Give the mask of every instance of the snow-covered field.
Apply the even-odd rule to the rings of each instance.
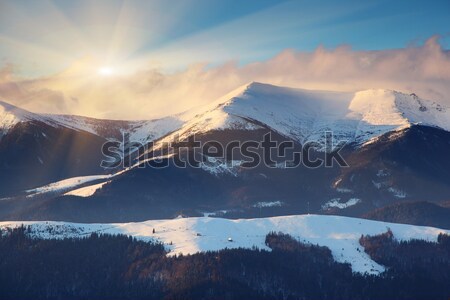
[[[102,224],[82,224],[62,222],[0,222],[0,228],[15,227],[22,225],[31,225],[32,230],[31,235],[35,237],[46,238],[78,237],[88,235],[93,232],[102,233],[131,235],[142,240],[154,240],[163,242],[170,251],[168,255],[185,254],[191,254],[203,251],[211,251],[229,248],[250,248],[254,246],[263,249],[269,250],[265,244],[265,236],[271,231],[287,233],[303,242],[325,246],[329,248],[337,262],[349,262],[354,272],[376,274],[383,272],[384,267],[371,260],[359,243],[360,235],[377,235],[385,232],[390,228],[398,240],[421,239],[432,241],[436,241],[439,233],[450,233],[450,231],[435,228],[382,222],[338,216],[308,215],[297,215],[255,219],[246,219],[234,220],[208,217],[192,218],[181,218],[166,220],[152,220],[144,222],[134,223]]]

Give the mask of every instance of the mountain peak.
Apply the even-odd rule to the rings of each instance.
[[[358,143],[363,143],[389,131],[396,130],[416,124],[438,127],[450,132],[450,110],[434,102],[422,99],[415,94],[408,94],[386,89],[370,89],[357,92],[339,92],[310,90],[284,87],[253,81],[236,89],[205,106],[197,108],[182,114],[152,122],[127,122],[113,125],[112,121],[91,119],[72,116],[44,115],[32,113],[0,100],[0,130],[8,129],[19,122],[36,120],[44,122],[52,126],[61,126],[90,132],[98,135],[106,128],[117,127],[117,132],[128,130],[141,140],[155,139],[171,132],[177,132],[180,136],[193,133],[236,128],[252,130],[258,128],[262,124],[301,143],[312,140],[319,141],[327,131],[332,131],[337,139],[354,141]]]
[[[0,100],[0,112],[2,113],[6,113],[14,115],[18,117],[26,117],[34,114],[30,112],[13,105],[7,102]]]
[[[357,114],[366,124],[384,126],[390,125],[393,126],[409,126],[412,124],[420,124],[428,126],[439,127],[450,132],[450,111],[439,104],[432,101],[419,98],[415,93],[407,94],[393,90],[381,89],[371,89],[355,93],[354,97],[349,106],[352,115]]]
[[[20,122],[30,120],[39,119],[39,115],[32,113],[28,111],[15,106],[9,103],[0,100],[0,130],[7,130],[15,125]]]
[[[265,89],[276,88],[280,88],[280,86],[273,85],[271,84],[254,81],[251,81],[245,85],[247,88],[247,90],[262,89],[267,88]]]
[[[357,92],[340,92],[298,89],[278,86],[257,82],[250,82],[236,89],[189,116],[184,125],[177,133],[181,136],[213,130],[233,129],[238,128],[250,129],[260,128],[261,123],[277,132],[303,144],[308,141],[323,141],[326,132],[332,131],[337,140],[345,140],[362,144],[389,131],[398,130],[416,124],[439,127],[450,132],[450,111],[433,102],[421,99],[414,94],[408,94],[386,89],[370,89]]]

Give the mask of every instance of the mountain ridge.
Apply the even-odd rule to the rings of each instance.
[[[380,89],[373,89],[361,91],[355,93],[349,92],[318,91],[280,87],[267,84],[252,82],[231,92],[208,105],[199,113],[198,109],[193,113],[184,114],[184,118],[189,120],[182,126],[160,142],[168,142],[175,137],[184,138],[194,134],[203,134],[212,130],[242,129],[247,130],[253,130],[260,129],[262,124],[277,132],[302,144],[312,141],[324,144],[325,133],[331,131],[338,142],[342,140],[361,146],[388,132],[401,130],[416,124],[435,127],[450,131],[450,110],[434,102],[421,99],[414,94],[406,94],[392,90]]]
[[[414,124],[421,124],[425,126],[434,126],[450,132],[450,109],[431,101],[422,99],[414,94],[408,94],[386,89],[371,89],[355,92],[341,92],[310,90],[276,86],[257,82],[252,82],[238,88],[206,105],[192,109],[177,115],[170,115],[159,119],[130,121],[101,119],[70,115],[34,114],[0,100],[0,127],[4,132],[19,122],[36,120],[45,122],[53,126],[61,126],[84,131],[108,138],[119,138],[123,133],[128,132],[131,140],[143,143],[150,142],[173,132],[180,136],[206,132],[210,130],[237,129],[255,130],[259,128],[258,123],[264,124],[276,131],[303,144],[308,141],[323,141],[325,131],[332,131],[337,139],[363,144],[389,131],[399,130]],[[16,117],[15,112],[19,112]]]
[[[313,91],[279,87],[258,83],[243,86],[205,107],[166,119],[144,122],[140,128],[128,127],[119,128],[118,134],[128,133],[140,134],[143,142],[148,144],[147,152],[135,155],[124,168],[104,170],[99,167],[103,157],[100,150],[107,139],[90,134],[31,122],[13,129],[14,134],[4,136],[0,141],[1,196],[11,198],[2,202],[2,219],[80,220],[88,222],[102,221],[109,222],[142,220],[148,218],[169,218],[182,212],[192,216],[199,216],[203,211],[211,213],[226,211],[225,215],[230,218],[312,212],[344,214],[358,216],[387,205],[402,201],[443,201],[450,189],[447,179],[450,168],[446,158],[450,141],[450,132],[446,130],[448,109],[432,102],[410,95],[388,90],[368,90],[356,93]],[[169,161],[177,150],[159,151],[158,146],[165,142],[172,142],[176,135],[181,140],[198,133],[200,141],[218,141],[224,145],[232,141],[260,141],[269,132],[278,142],[291,141],[298,151],[306,140],[321,141],[326,131],[333,131],[335,141],[346,139],[348,142],[341,153],[350,168],[324,167],[313,169],[300,165],[296,168],[287,168],[283,158],[272,167],[262,165],[252,168],[241,167],[244,157],[214,159],[196,154],[206,159],[197,166],[181,168],[169,163],[167,168],[144,168],[144,163],[154,160]],[[93,182],[80,184],[76,179],[81,176],[103,176],[107,173],[112,176]],[[313,156],[321,158],[327,154],[320,149],[313,149]],[[68,179],[73,179],[75,183],[69,187],[57,188]],[[278,203],[278,205],[258,209],[259,203]],[[25,177],[21,174],[37,174],[43,178],[31,181],[36,175]],[[43,193],[25,192],[37,188],[48,192]],[[197,151],[187,146],[183,155]],[[64,121],[72,125],[70,115]],[[52,166],[52,172],[42,176]],[[156,134],[146,132],[150,127]]]

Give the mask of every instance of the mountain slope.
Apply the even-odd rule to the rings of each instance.
[[[369,90],[353,93],[303,90],[276,86],[254,82],[237,89],[219,99],[202,109],[197,109],[182,115],[182,119],[188,119],[181,129],[172,134],[184,137],[194,134],[200,134],[213,130],[236,129],[259,129],[258,124],[263,124],[275,131],[302,144],[308,141],[323,141],[326,131],[331,131],[337,140],[345,140],[351,143],[363,144],[378,136],[388,132],[405,128],[415,124],[438,127],[446,131],[450,131],[450,110],[434,102],[421,99],[413,94],[409,95],[389,90]],[[170,140],[170,136],[164,140]]]
[[[426,202],[407,202],[403,203],[396,203],[392,205],[380,208],[364,215],[364,218],[381,221],[388,222],[402,223],[437,227],[446,229],[450,229],[450,208],[441,206],[434,203]]]
[[[54,126],[60,126],[92,133],[106,138],[119,137],[122,132],[129,132],[131,141],[144,142],[154,140],[176,130],[179,136],[216,130],[231,129],[259,129],[255,123],[262,124],[280,133],[301,143],[311,140],[320,140],[326,130],[332,131],[338,140],[346,139],[350,142],[365,142],[384,133],[417,124],[437,127],[450,131],[450,109],[428,100],[421,99],[414,94],[409,95],[389,90],[367,90],[354,93],[306,90],[281,87],[253,82],[239,88],[203,107],[196,108],[181,114],[150,121],[125,121],[103,120],[77,116],[38,114],[32,113],[0,101],[0,131],[4,132],[20,122],[39,121]]]
[[[70,177],[96,174],[100,174],[104,172],[99,163],[103,158],[101,148],[106,139],[87,132],[70,129],[63,127],[54,127],[39,121],[31,122],[20,122],[10,129],[0,140],[0,197],[12,195],[21,191]]]
[[[333,181],[333,187],[338,191],[345,191],[340,195],[350,197],[354,195],[360,195],[373,203],[374,207],[382,207],[398,201],[435,201],[439,202],[446,201],[450,192],[450,162],[446,157],[450,148],[450,132],[433,127],[418,125],[414,125],[401,130],[387,133],[373,140],[362,147],[348,154],[346,158],[349,168],[341,168],[340,173]]]
[[[168,168],[158,169],[147,166],[141,161],[113,176],[84,185],[76,185],[37,197],[14,198],[1,201],[0,218],[7,220],[66,220],[82,222],[117,222],[140,221],[152,218],[171,218],[181,213],[196,217],[204,213],[222,215],[233,218],[295,214],[308,212],[359,216],[384,206],[403,201],[446,201],[450,192],[450,168],[447,157],[450,141],[448,109],[415,96],[386,90],[371,90],[354,93],[311,91],[251,83],[240,88],[206,106],[172,117],[140,123],[143,127],[135,127],[130,123],[119,132],[133,132],[147,140],[155,139],[156,146],[140,157],[145,162],[159,160],[170,162]],[[218,158],[208,157],[191,147],[162,154],[158,147],[176,137],[182,140],[196,134],[201,141],[219,141],[223,146],[233,141],[262,141],[264,135],[270,133],[277,142],[294,141],[294,150],[301,150],[302,144],[309,140],[322,141],[327,130],[333,131],[335,140],[346,139],[348,143],[341,152],[350,167],[340,166],[312,168],[301,165],[295,168],[287,168],[283,159],[277,160],[274,166],[259,165],[255,168],[245,168],[243,156]],[[65,129],[100,139],[85,144],[96,148],[65,150],[91,159],[87,165],[92,169],[74,172],[62,171],[41,181],[27,184],[23,190],[34,188],[67,178],[90,175],[103,175],[104,170],[92,168],[102,157],[92,156],[106,138],[84,131],[76,131],[75,120],[85,120],[80,117],[58,116],[58,124],[67,123]],[[24,154],[35,161],[30,171],[22,169],[13,174],[3,171],[4,177],[14,183],[21,174],[32,171],[41,173],[44,168],[36,164],[51,158],[50,153],[45,160],[35,152],[42,145],[34,140],[42,132],[42,127],[36,127],[28,137],[34,142],[24,148],[33,150]],[[172,160],[177,151],[184,157],[191,154],[206,159],[198,165],[179,168],[173,165]],[[311,151],[313,158],[322,158],[325,154],[322,147]],[[49,148],[59,138],[51,138],[44,148]],[[10,139],[7,134],[0,142],[0,146]],[[61,158],[56,165],[68,166]],[[14,148],[15,143],[11,142],[4,149]],[[4,164],[15,160],[11,154]],[[257,147],[257,151],[262,157],[262,149]],[[157,134],[146,134],[146,129]],[[49,128],[56,128],[44,123]]]
[[[57,128],[64,128],[91,133],[100,137],[108,139],[116,139],[121,141],[124,133],[129,134],[130,141],[145,143],[161,137],[179,128],[183,122],[178,116],[171,116],[159,119],[140,121],[132,121],[114,120],[98,119],[80,116],[68,115],[36,114],[22,109],[0,100],[0,137],[6,134],[16,125],[20,123],[32,123],[39,122]]]
[[[139,142],[144,144],[161,137],[178,128],[181,121],[174,117],[169,117],[156,120],[144,121],[137,121],[103,120],[77,116],[63,115],[36,114],[0,101],[0,197],[11,196],[24,190],[40,186],[71,177],[100,174],[113,171],[104,169],[99,165],[104,158],[102,151],[102,145],[108,140],[115,140],[122,142],[123,135],[127,134],[130,141]]]

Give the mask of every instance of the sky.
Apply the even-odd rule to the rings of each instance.
[[[175,113],[210,102],[250,80],[303,88],[349,90],[372,88],[389,88],[408,92],[413,91],[425,97],[450,104],[449,93],[450,1],[350,1],[279,1],[269,0],[247,1],[222,0],[138,1],[99,0],[95,1],[50,1],[0,0],[0,99],[37,112],[70,113],[103,118],[148,119]]]

